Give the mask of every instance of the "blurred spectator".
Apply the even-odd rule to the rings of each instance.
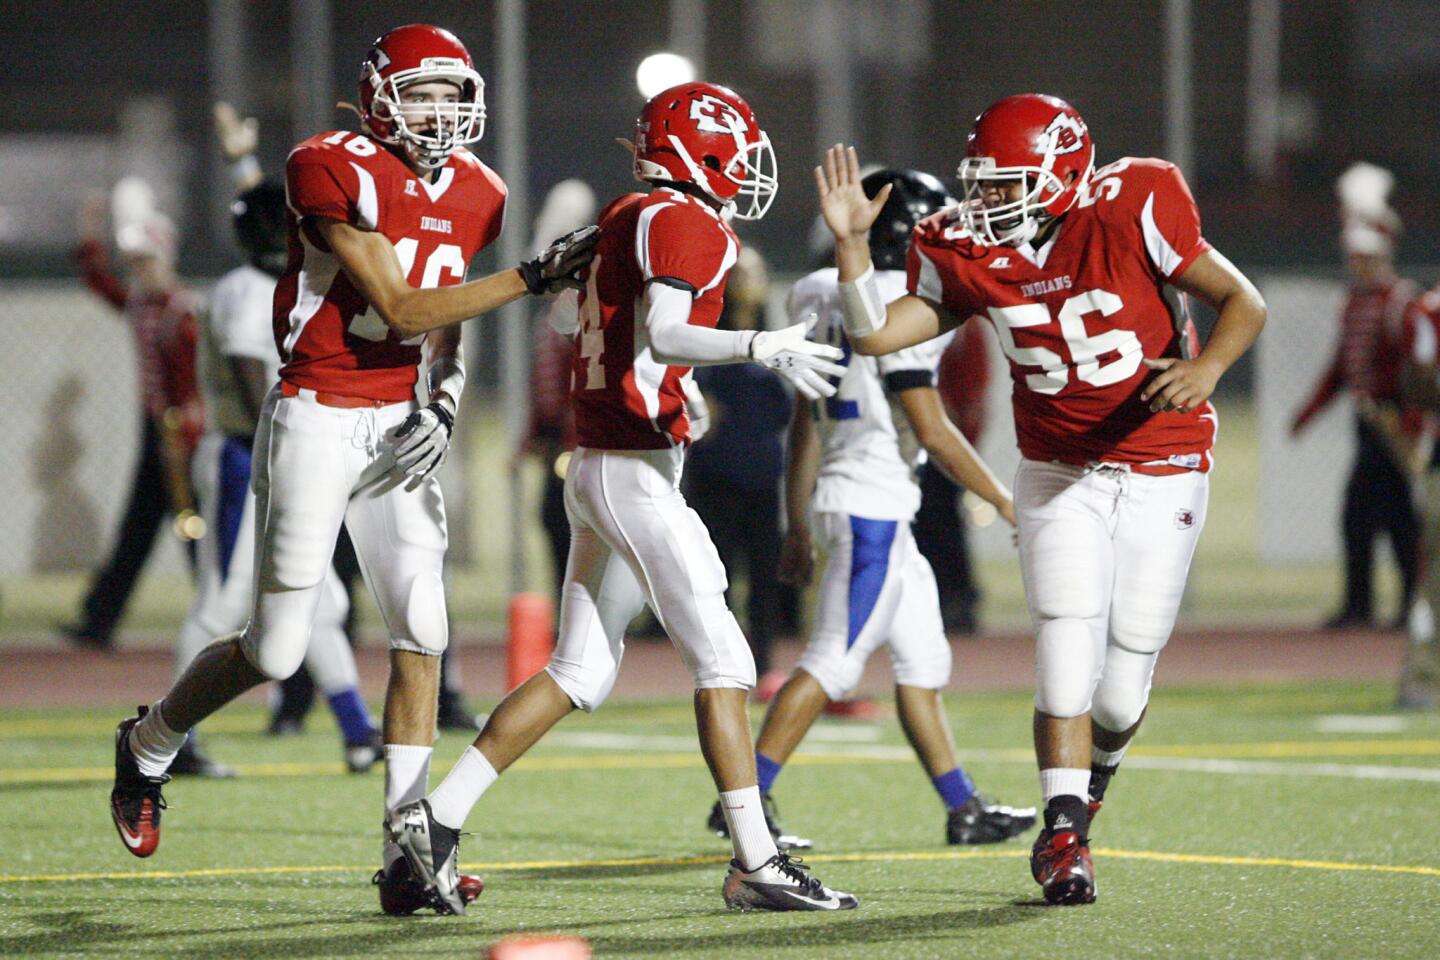
[[[1409,642],[1397,690],[1396,707],[1411,710],[1433,709],[1440,701],[1440,643],[1436,636],[1436,614],[1440,609],[1440,445],[1434,444],[1435,417],[1440,411],[1440,286],[1414,300],[1405,314],[1406,364],[1402,381],[1402,394],[1407,407],[1426,416],[1430,444],[1418,490],[1418,505],[1422,524],[1422,565],[1416,602],[1411,609],[1408,626]]]
[[[555,603],[558,607],[569,547],[569,525],[563,501],[564,479],[569,452],[573,450],[576,442],[573,412],[569,399],[569,392],[574,351],[572,341],[558,333],[546,322],[536,325],[531,382],[530,416],[520,453],[537,459],[542,469],[541,523],[549,546]],[[544,312],[559,311],[574,312],[577,308],[577,294],[568,290],[546,307]]]
[[[1408,462],[1419,434],[1420,422],[1413,417],[1401,418],[1398,411],[1404,310],[1419,292],[1414,282],[1399,277],[1393,266],[1394,247],[1402,224],[1387,202],[1392,180],[1388,171],[1359,162],[1337,180],[1343,226],[1340,240],[1353,281],[1342,313],[1339,344],[1332,363],[1293,422],[1291,432],[1295,436],[1342,391],[1349,391],[1356,403],[1357,453],[1347,485],[1342,519],[1346,592],[1340,609],[1325,622],[1327,628],[1363,627],[1372,617],[1373,542],[1385,532],[1401,572],[1403,600],[1395,623],[1403,626],[1417,582],[1419,525],[1412,501]]]
[[[781,482],[784,460],[784,433],[790,421],[791,398],[780,376],[757,364],[729,364],[694,368],[694,382],[701,390],[711,418],[708,431],[693,445],[684,468],[684,495],[709,530],[732,586],[743,569],[749,586],[745,627],[760,677],[770,671],[770,651],[785,601],[777,577],[781,538]],[[719,328],[731,330],[764,329],[769,283],[765,261],[752,247],[745,247],[729,277]]]
[[[138,363],[142,424],[140,450],[127,505],[109,560],[95,575],[83,603],[79,621],[60,626],[61,633],[80,646],[106,650],[113,646],[115,632],[166,515],[190,509],[189,462],[203,428],[201,401],[196,385],[195,362],[198,333],[195,296],[179,282],[175,272],[176,234],[170,219],[148,207],[149,188],[132,180],[116,191],[117,213],[124,207],[125,216],[116,218],[116,243],[128,274],[123,280],[111,271],[103,239],[106,198],[94,194],[83,204],[76,258],[86,285],[119,312],[133,332]]]
[[[941,603],[942,617],[947,632],[966,634],[978,631],[978,606],[981,596],[974,579],[967,537],[967,524],[960,508],[961,486],[951,481],[934,463],[928,462],[921,468],[920,481],[922,500],[912,526],[918,548],[934,570]],[[973,446],[979,447],[986,419],[986,393],[991,374],[987,324],[976,321],[964,323],[940,358],[937,386],[947,414]]]
[[[569,523],[565,511],[563,495],[566,464],[576,442],[573,412],[569,397],[574,354],[572,338],[556,331],[574,326],[578,297],[575,291],[565,291],[543,306],[535,329],[529,420],[519,453],[536,458],[542,469],[541,521],[550,548],[554,598],[558,607],[569,547]],[[570,178],[551,187],[534,225],[534,246],[537,253],[546,247],[548,239],[568,232],[591,222],[595,214],[595,192],[582,181]]]

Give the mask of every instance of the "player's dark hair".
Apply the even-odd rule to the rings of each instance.
[[[284,271],[287,259],[286,209],[285,189],[271,180],[263,182],[239,194],[231,206],[232,217],[237,240],[244,249],[251,264],[263,271],[278,278]]]
[[[906,263],[906,255],[913,228],[920,220],[954,203],[939,179],[923,171],[886,168],[870,173],[862,179],[862,187],[867,197],[875,198],[886,184],[892,184],[892,191],[869,232],[869,243],[872,261],[877,270],[904,270]]]

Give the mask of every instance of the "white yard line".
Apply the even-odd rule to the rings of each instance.
[[[1360,733],[1371,734],[1404,732],[1410,723],[1406,717],[1391,715],[1328,715],[1317,718],[1314,725],[1316,731],[1323,733]]]

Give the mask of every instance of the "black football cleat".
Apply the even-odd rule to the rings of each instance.
[[[1037,811],[1034,807],[1018,808],[989,803],[982,796],[975,794],[963,805],[947,813],[946,840],[949,845],[976,845],[1002,842],[1029,830],[1036,822]]]
[[[778,849],[782,851],[794,849],[807,850],[812,848],[813,842],[809,839],[785,833],[778,820],[778,809],[771,793],[761,793],[762,806],[768,829]],[[729,830],[719,799],[714,804],[707,820],[707,828],[718,837],[729,838]]]
[[[823,885],[819,879],[810,875],[808,865],[784,852],[780,852],[756,869],[748,871],[736,860],[732,860],[722,890],[726,906],[732,909],[775,911],[833,911],[855,909],[859,900],[851,894],[831,890]]]
[[[97,630],[82,623],[66,623],[56,626],[57,632],[69,642],[78,648],[104,652],[113,652],[115,647],[113,635],[108,632]]]
[[[1093,864],[1087,842],[1074,831],[1066,830],[1056,831],[1042,830],[1033,845],[1030,863],[1034,879],[1041,885],[1045,900],[1052,905],[1068,905],[1089,904],[1095,901],[1097,888]]]
[[[112,820],[127,850],[134,856],[144,858],[153,855],[160,841],[161,812],[167,808],[160,789],[171,779],[168,775],[149,777],[142,774],[129,748],[129,734],[136,723],[148,713],[148,706],[139,706],[137,716],[124,720],[118,725],[115,737],[115,777],[110,799]]]
[[[352,744],[347,743],[343,745],[344,759],[350,773],[362,774],[367,772],[384,757],[384,744],[380,731],[374,731],[368,740],[360,743]]]
[[[433,817],[428,800],[423,799],[398,807],[386,820],[387,839],[397,845],[404,854],[413,877],[423,884],[437,912],[464,915],[465,901],[459,890],[459,877],[457,868],[460,831],[438,823]]]
[[[407,916],[427,907],[435,907],[434,898],[425,885],[413,877],[407,859],[401,857],[392,862],[389,867],[377,871],[371,882],[378,887],[381,911],[390,916]],[[477,876],[459,874],[457,887],[462,898],[467,905],[478,899],[484,888],[483,880]],[[437,907],[437,912],[445,913]]]
[[[233,778],[237,776],[236,770],[228,765],[215,760],[207,754],[200,744],[197,737],[192,733],[175,757],[168,771],[171,776],[191,776],[211,778]]]

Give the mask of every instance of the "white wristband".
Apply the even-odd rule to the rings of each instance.
[[[432,401],[444,403],[444,397],[438,396],[443,393],[450,398],[455,409],[449,409],[452,416],[458,414],[458,403],[462,393],[466,377],[466,371],[462,360],[457,356],[448,356],[437,360],[430,365],[427,375]]]
[[[843,315],[843,324],[846,334],[851,338],[869,336],[884,327],[886,320],[886,304],[878,288],[873,263],[854,281],[843,282],[839,284]]]

